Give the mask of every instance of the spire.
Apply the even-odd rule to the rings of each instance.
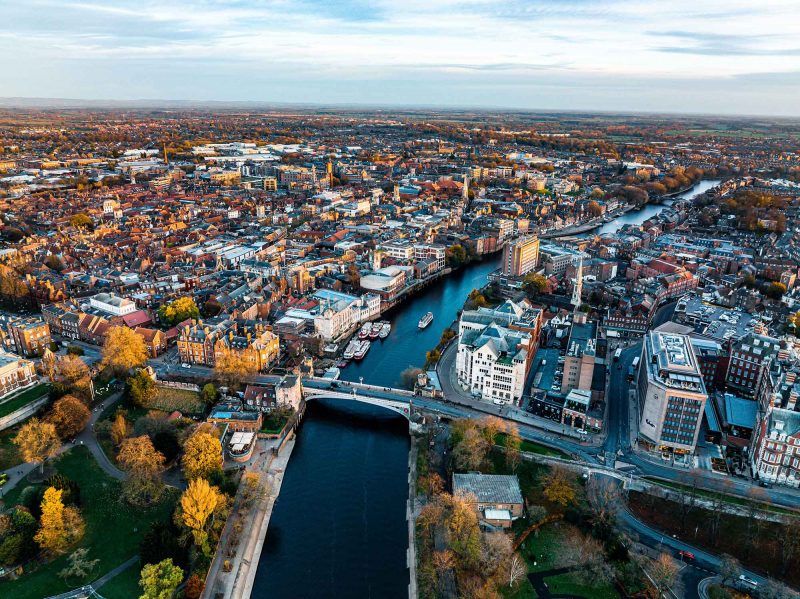
[[[399,185],[395,183],[393,194],[393,200],[396,204],[400,201],[400,196]]]
[[[572,294],[571,303],[576,309],[581,305],[581,297],[583,273],[583,264],[582,266],[583,257],[582,254],[579,258]]]
[[[462,189],[462,198],[464,201],[468,201],[469,197],[468,195],[469,191],[469,185],[470,179],[468,175],[464,175],[464,181]]]

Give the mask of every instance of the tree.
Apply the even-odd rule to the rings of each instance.
[[[184,592],[186,599],[198,599],[204,589],[204,581],[195,573],[190,576],[187,581]]]
[[[523,280],[523,288],[529,297],[534,297],[542,293],[547,289],[548,283],[547,279],[544,276],[537,273],[528,273]]]
[[[477,428],[473,427],[466,430],[462,440],[453,447],[452,457],[457,470],[478,470],[483,463],[490,449],[490,445],[485,436]]]
[[[135,505],[145,505],[158,499],[163,488],[159,476],[164,467],[165,457],[160,452],[156,451],[149,436],[143,435],[138,437],[126,438],[122,443],[117,459],[118,463],[130,475],[125,484],[124,495],[129,502]]]
[[[508,570],[509,587],[511,588],[526,576],[528,571],[526,562],[518,553],[514,553],[509,561]]]
[[[670,587],[675,581],[678,571],[678,567],[673,558],[665,553],[661,553],[650,568],[650,574],[656,586],[659,593]]]
[[[189,319],[198,319],[200,315],[199,309],[191,297],[186,296],[177,299],[170,303],[160,307],[158,311],[160,320],[166,324],[170,325],[174,325]]]
[[[34,539],[44,552],[54,555],[62,552],[82,537],[84,530],[84,523],[77,509],[70,507],[65,507],[62,501],[63,491],[50,487],[45,491],[41,506],[42,512],[40,520],[40,527]]]
[[[188,550],[181,542],[181,531],[172,520],[154,522],[145,534],[139,545],[141,564],[154,564],[170,557],[177,566],[188,567]]]
[[[589,215],[593,218],[599,217],[603,212],[602,208],[598,202],[594,200],[590,200],[586,205],[586,209]]]
[[[201,548],[207,541],[207,532],[205,528],[208,519],[214,512],[221,499],[220,494],[216,487],[211,486],[204,478],[195,478],[190,481],[188,486],[180,498],[180,521],[191,531],[195,544]]]
[[[77,398],[71,395],[66,395],[56,401],[46,420],[54,425],[58,436],[63,439],[73,438],[83,430],[89,422],[91,418],[91,413],[84,403]]]
[[[759,589],[758,596],[761,599],[792,599],[797,597],[797,594],[790,588],[784,584],[772,579],[768,579]]]
[[[38,552],[38,547],[34,540],[37,529],[37,521],[26,507],[17,506],[9,513],[0,515],[0,557],[0,563],[6,566],[15,565],[32,557]]]
[[[722,578],[722,585],[733,581],[738,578],[742,571],[742,566],[736,558],[726,553],[721,556],[719,564],[719,574]]]
[[[481,546],[478,518],[474,508],[474,497],[458,496],[447,496],[449,511],[446,521],[447,539],[449,547],[459,559],[461,567],[470,569],[475,567],[479,562]]]
[[[41,421],[34,417],[22,425],[13,442],[20,448],[20,453],[26,462],[40,463],[42,475],[44,472],[44,461],[56,455],[61,444],[54,425],[48,422]]]
[[[544,487],[543,494],[546,499],[551,502],[564,507],[570,504],[574,500],[576,493],[576,487],[572,475],[565,469],[557,466],[553,466],[550,471],[544,478]]]
[[[68,354],[55,360],[52,365],[52,371],[48,373],[52,380],[55,392],[60,395],[68,393],[74,395],[87,403],[93,399],[91,375],[88,366],[78,355]]]
[[[486,577],[489,577],[499,570],[507,561],[513,553],[513,546],[510,538],[505,532],[483,532],[481,539],[480,572]]]
[[[764,292],[768,297],[774,300],[779,300],[786,293],[787,289],[786,285],[782,283],[778,282],[771,282],[766,288]]]
[[[172,559],[166,559],[156,564],[148,564],[143,567],[141,571],[141,576],[139,584],[143,591],[139,599],[171,599],[177,588],[183,580],[184,572],[181,568],[173,564]]]
[[[446,261],[448,266],[452,268],[456,268],[464,264],[467,260],[468,256],[466,250],[460,245],[457,244],[450,247],[446,250]]]
[[[137,407],[149,407],[158,398],[158,389],[152,377],[144,369],[140,369],[127,380],[130,398]]]
[[[101,364],[105,367],[111,368],[114,373],[119,376],[126,375],[133,369],[143,366],[148,358],[148,352],[143,338],[126,326],[115,326],[109,330],[103,347]]]
[[[209,405],[216,403],[218,396],[218,392],[215,386],[211,383],[208,383],[203,386],[201,393],[201,398],[203,402]]]
[[[200,431],[189,437],[184,446],[184,452],[182,463],[185,476],[189,480],[199,477],[209,478],[214,471],[222,470],[223,460],[221,443],[217,437],[207,432]]]
[[[225,349],[220,355],[216,357],[214,372],[216,378],[224,385],[233,390],[237,389],[245,377],[256,374],[258,370],[255,360],[244,359],[246,350],[241,352]]]
[[[419,374],[423,373],[423,369],[410,366],[401,371],[400,378],[403,388],[413,390],[416,384],[417,380]]]
[[[119,412],[116,416],[110,432],[111,439],[117,447],[121,446],[123,442],[127,437],[129,433],[129,429],[127,421],[123,413]]]
[[[93,225],[93,221],[89,216],[84,213],[80,212],[70,217],[70,224],[73,228],[80,229],[84,229],[89,228]]]
[[[84,579],[92,572],[99,562],[99,558],[92,560],[87,560],[88,548],[78,548],[68,558],[69,565],[60,571],[58,575],[65,580],[72,578]]]
[[[521,449],[521,438],[516,424],[512,423],[508,427],[505,439],[505,457],[507,467],[513,472],[515,473],[521,459],[520,447]]]

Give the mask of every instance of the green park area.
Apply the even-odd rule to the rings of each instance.
[[[122,498],[121,483],[111,478],[101,470],[87,449],[79,446],[72,449],[47,465],[77,485],[80,491],[80,511],[85,521],[85,534],[76,548],[88,548],[87,560],[99,560],[89,574],[83,577],[63,579],[58,575],[68,564],[68,555],[62,555],[50,561],[41,562],[34,559],[25,564],[23,574],[15,581],[0,582],[0,596],[37,599],[59,593],[90,583],[138,553],[140,541],[152,523],[169,520],[177,499],[176,492],[169,489],[159,504],[144,508],[130,506]],[[4,497],[5,508],[18,504],[26,505],[26,498],[37,497],[44,484],[28,480],[39,472],[35,471],[23,480]]]
[[[157,395],[150,407],[168,412],[179,411],[185,414],[196,414],[203,413],[205,409],[205,405],[201,399],[200,393],[191,390],[157,385]]]
[[[17,394],[11,396],[0,404],[0,417],[4,417],[27,405],[48,395],[50,390],[49,384],[40,384],[27,389]]]

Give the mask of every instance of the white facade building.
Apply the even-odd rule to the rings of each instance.
[[[114,316],[122,316],[133,313],[137,310],[135,303],[129,299],[118,296],[112,293],[100,293],[90,298],[89,301],[91,307]]]
[[[324,289],[316,291],[314,296],[320,303],[319,312],[314,318],[314,325],[315,333],[327,341],[336,339],[357,325],[372,319],[380,315],[380,296],[373,294],[366,294],[359,297]]]

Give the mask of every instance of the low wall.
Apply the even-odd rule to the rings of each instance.
[[[32,402],[4,417],[0,418],[0,431],[7,429],[19,423],[32,416],[42,407],[46,404],[49,398],[46,393],[41,399]]]

